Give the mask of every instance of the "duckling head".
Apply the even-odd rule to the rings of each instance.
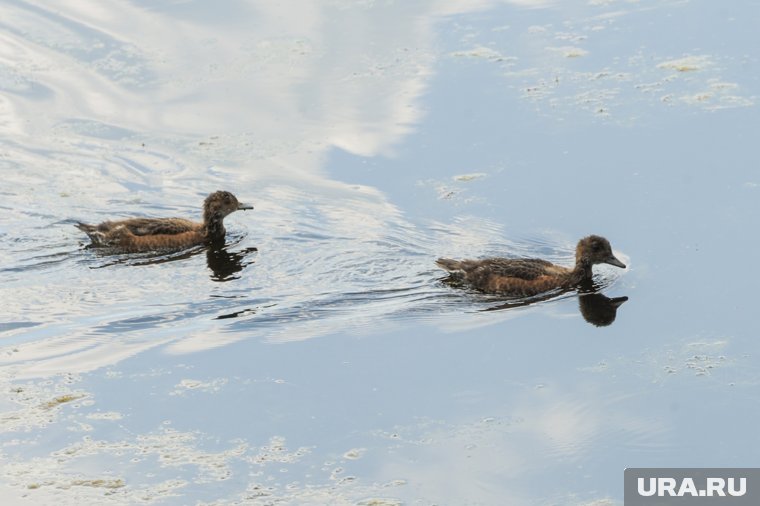
[[[626,265],[614,256],[611,246],[608,240],[600,236],[592,235],[579,240],[576,250],[576,263],[591,265],[602,263],[606,263],[621,268],[626,268]]]
[[[212,193],[204,200],[203,211],[204,222],[208,222],[212,220],[220,220],[235,211],[253,209],[254,206],[239,202],[237,198],[231,193],[227,191],[217,191]]]

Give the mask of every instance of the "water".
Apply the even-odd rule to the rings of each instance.
[[[758,130],[758,6],[751,2],[478,2],[323,3],[311,6],[238,1],[210,7],[201,2],[9,3],[0,4],[0,300],[0,494],[3,504],[621,504],[624,467],[756,466],[758,326],[752,312],[756,302],[760,164],[751,136]],[[596,272],[605,297],[629,297],[603,327],[586,322],[588,298],[566,293],[529,306],[498,308],[504,301],[441,284],[436,257],[537,256],[570,265],[576,240],[590,232],[606,236],[629,269],[600,266]],[[91,248],[73,223],[131,216],[199,217],[202,198],[218,188],[232,191],[256,210],[229,216],[226,248],[155,255],[105,255]]]

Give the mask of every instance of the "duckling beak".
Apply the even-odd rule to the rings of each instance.
[[[619,260],[613,255],[612,254],[603,262],[620,268],[626,268],[626,265]]]
[[[608,302],[612,307],[617,308],[622,305],[622,304],[628,300],[628,296],[621,296],[623,297],[610,298]]]
[[[252,205],[240,202],[238,205],[237,210],[253,210],[254,208]]]

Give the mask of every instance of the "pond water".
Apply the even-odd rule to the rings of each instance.
[[[22,1],[0,4],[0,496],[3,504],[374,504],[622,505],[624,467],[756,467],[760,337],[755,311],[760,270],[752,252],[760,249],[760,155],[751,140],[760,128],[757,2],[624,1],[328,2]],[[570,293],[521,307],[505,307],[499,298],[447,287],[434,261],[437,257],[538,256],[569,266],[577,239],[592,233],[606,236],[627,268],[597,267],[598,298]],[[202,199],[216,189],[227,189],[256,208],[227,217],[227,246],[166,254],[108,255],[91,248],[74,223],[133,216],[199,217]]]

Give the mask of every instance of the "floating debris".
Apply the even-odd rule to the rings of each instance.
[[[343,454],[344,458],[352,460],[356,460],[362,457],[366,451],[366,449],[364,448],[356,448],[349,450]]]
[[[501,61],[513,61],[517,59],[513,57],[507,57],[501,53],[493,49],[483,46],[480,46],[467,50],[456,51],[451,53],[451,56],[457,57],[476,58],[480,58],[492,61],[500,62]]]
[[[380,498],[368,498],[370,499],[365,499],[358,502],[356,506],[401,506],[403,503],[397,500],[392,499]]]
[[[563,56],[567,58],[575,58],[584,56],[588,54],[588,51],[578,47],[570,46],[564,46],[562,47],[547,47],[546,49],[551,51],[558,52]]]
[[[66,394],[57,397],[52,400],[45,403],[43,405],[44,408],[49,409],[53,408],[62,404],[68,403],[85,397],[85,394]]]
[[[709,57],[705,55],[699,56],[688,56],[683,58],[666,61],[657,65],[657,68],[675,70],[679,72],[689,72],[702,70],[711,63]]]
[[[482,178],[488,174],[480,172],[481,173],[474,173],[457,175],[452,178],[456,181],[463,182],[467,182]]]

